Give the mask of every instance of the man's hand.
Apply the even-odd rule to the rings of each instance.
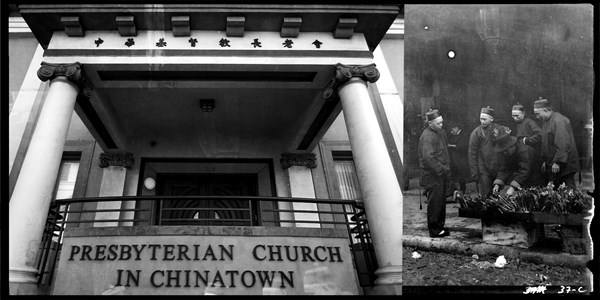
[[[544,161],[541,166],[541,168],[542,172],[546,172],[546,164]]]
[[[493,189],[493,193],[495,194],[499,193],[500,189],[500,185],[496,184],[497,185],[494,185]]]
[[[510,186],[507,191],[506,194],[507,195],[513,195],[515,191],[515,188],[512,186]]]
[[[553,163],[552,168],[552,173],[558,173],[560,171],[560,167],[557,163]]]

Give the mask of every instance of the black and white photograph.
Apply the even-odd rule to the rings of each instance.
[[[472,4],[336,3],[170,2],[84,3],[13,1],[2,5],[4,21],[3,89],[9,98],[2,102],[3,155],[7,171],[3,186],[4,296],[292,296],[328,295],[373,297],[436,294],[597,294],[597,255],[594,251],[595,171],[593,159],[593,119],[597,102],[595,66],[596,6],[589,3],[555,4]]]
[[[593,162],[594,47],[593,42],[594,7],[589,4],[407,5],[405,6],[404,147],[405,176],[404,183],[403,291],[429,292],[436,285],[440,292],[507,292],[519,294],[586,294],[592,290],[592,268],[598,269],[598,263],[590,263],[593,254],[589,229],[593,214],[594,171]]]

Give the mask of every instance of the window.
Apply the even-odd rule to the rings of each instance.
[[[65,199],[72,198],[74,190],[80,163],[78,158],[63,158],[60,168],[55,189],[54,195],[54,199]]]
[[[324,172],[327,192],[330,199],[353,200],[361,200],[362,196],[349,142],[345,141],[324,141],[319,144]],[[330,207],[334,211],[352,211],[352,203],[342,207],[338,205]],[[349,217],[345,218],[340,215],[333,215],[333,220],[340,222],[347,222]]]
[[[361,193],[355,168],[353,159],[351,153],[346,151],[333,151],[332,154],[334,167],[337,179],[340,196],[341,199],[353,200],[361,198]]]

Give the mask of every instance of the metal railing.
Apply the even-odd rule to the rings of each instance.
[[[280,227],[343,228],[347,230],[350,242],[350,246],[361,287],[374,286],[375,274],[377,264],[363,204],[360,200],[346,200],[278,197],[210,196],[126,196],[122,197],[107,197],[60,199],[51,204],[38,258],[38,284],[50,284],[59,258],[63,235],[65,228],[120,226],[169,226],[186,225],[209,226],[255,226]]]

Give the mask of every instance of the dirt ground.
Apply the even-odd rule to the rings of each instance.
[[[588,287],[589,279],[584,269],[580,270],[562,266],[542,265],[507,259],[506,265],[502,268],[494,267],[497,257],[477,257],[455,254],[418,250],[408,247],[403,248],[403,281],[405,286],[525,286],[567,286]],[[414,251],[419,254],[420,258],[412,257]]]

